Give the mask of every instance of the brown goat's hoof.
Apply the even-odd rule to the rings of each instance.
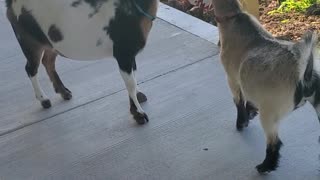
[[[275,170],[277,168],[275,167],[271,167],[271,166],[264,163],[261,164],[257,166],[256,167],[256,168],[258,172],[258,173],[263,174],[265,174],[270,173],[270,172]]]
[[[41,104],[44,109],[47,109],[51,107],[51,103],[49,99],[41,101]]]
[[[258,111],[253,110],[248,112],[248,116],[249,120],[255,119],[254,118],[258,115]]]
[[[139,113],[135,113],[133,116],[137,123],[140,125],[147,124],[145,123],[149,122],[149,118],[148,118],[147,114],[143,113],[144,114]]]
[[[248,127],[249,123],[248,119],[247,121],[240,123],[237,122],[236,127],[238,131],[242,131],[244,128]]]
[[[140,92],[137,93],[137,98],[139,103],[142,103],[147,101],[147,97],[144,93]]]
[[[276,170],[278,167],[280,155],[280,150],[282,146],[282,143],[280,139],[278,139],[276,143],[272,144],[268,144],[267,147],[266,151],[266,155],[265,159],[260,165],[256,166],[257,171],[262,174],[265,173],[267,173]]]
[[[277,169],[278,165],[279,158],[275,158],[281,156],[277,153],[273,154],[269,154],[271,157],[268,158],[268,157],[261,164],[256,166],[257,171],[261,174],[270,173],[268,172],[275,171]],[[281,144],[281,141],[278,146],[280,147],[274,147],[276,148],[280,148]],[[273,151],[272,153],[274,153]]]
[[[248,114],[248,119],[251,120],[255,118],[258,114],[258,110],[252,103],[248,101],[246,104],[246,110]]]

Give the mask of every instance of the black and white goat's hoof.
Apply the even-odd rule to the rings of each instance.
[[[139,103],[143,103],[147,101],[147,97],[144,93],[140,92],[137,93],[137,98]]]
[[[149,122],[149,119],[146,113],[140,113],[136,112],[138,113],[133,114],[133,116],[137,123],[140,125],[147,124],[145,123]]]
[[[146,123],[150,120],[149,119],[146,113],[145,113],[141,110],[142,111],[138,111],[138,109],[131,98],[130,99],[130,111],[137,123],[141,125]],[[139,102],[139,103],[147,101],[147,97],[142,93],[140,92],[137,93],[137,98]]]
[[[51,106],[51,101],[48,99],[41,101],[41,104],[44,109],[47,109],[51,107],[52,105]]]
[[[69,89],[65,88],[64,89],[61,93],[60,93],[63,99],[66,100],[71,100],[72,98],[72,93]]]
[[[71,100],[72,98],[72,93],[68,88],[62,87],[58,87],[60,88],[55,88],[55,92],[60,94],[63,99],[66,100]]]

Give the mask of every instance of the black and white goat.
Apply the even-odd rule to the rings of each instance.
[[[221,47],[221,60],[227,75],[228,81],[237,109],[237,128],[240,130],[248,125],[249,119],[254,116],[258,108],[260,116],[261,124],[265,132],[267,143],[265,160],[257,167],[258,172],[262,173],[271,171],[277,168],[280,155],[281,141],[278,135],[278,126],[280,122],[286,115],[304,104],[307,100],[312,104],[320,117],[320,66],[319,61],[314,58],[317,39],[317,34],[310,32],[306,33],[302,40],[296,43],[277,40],[263,28],[255,17],[242,11],[238,0],[213,0],[214,10],[220,33]]]
[[[137,92],[137,83],[134,74],[136,67],[135,57],[144,47],[158,7],[158,0],[6,0],[7,8],[7,16],[15,33],[16,37],[27,60],[26,71],[32,83],[36,97],[45,109],[51,107],[51,102],[45,94],[39,84],[37,74],[39,65],[41,61],[45,67],[56,92],[61,94],[64,99],[68,100],[72,98],[71,91],[66,88],[60,79],[55,69],[55,62],[57,55],[79,60],[91,60],[114,56],[118,63],[121,74],[127,88],[130,100],[130,110],[138,124],[143,124],[148,121],[148,117],[139,104],[147,100],[146,96],[141,92]]]

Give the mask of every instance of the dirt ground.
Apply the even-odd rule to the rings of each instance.
[[[296,40],[300,39],[303,34],[308,30],[316,30],[320,35],[320,15],[311,15],[309,16],[304,13],[290,12],[291,13],[273,14],[267,13],[275,9],[279,6],[277,0],[272,0],[267,6],[264,0],[260,0],[260,5],[259,9],[260,13],[260,21],[263,26],[271,33],[275,36],[283,39],[290,40]],[[214,25],[217,25],[214,21],[214,14],[212,9],[205,7],[200,7],[191,5],[187,0],[160,0],[169,5],[182,11],[190,14]]]
[[[260,4],[260,21],[265,28],[275,36],[278,37],[282,37],[285,39],[291,40],[295,40],[300,39],[303,34],[308,30],[314,30],[318,32],[320,35],[320,16],[311,15],[309,16],[305,14],[293,12],[280,14],[268,14],[268,12],[277,8],[278,6],[277,1],[273,1],[267,6],[263,3]]]

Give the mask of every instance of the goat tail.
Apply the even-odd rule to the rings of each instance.
[[[315,51],[317,44],[318,40],[318,36],[316,32],[312,31],[307,31],[302,37],[301,43],[303,44],[302,47],[302,57],[306,58],[305,59],[305,60],[309,61],[314,58],[312,57],[315,55]]]
[[[302,38],[306,44],[312,45],[311,46],[311,48],[315,48],[313,47],[316,46],[318,40],[318,36],[316,32],[312,31],[307,31],[303,36]]]
[[[301,53],[301,63],[300,61],[302,68],[303,66],[305,67],[303,72],[304,72],[303,78],[304,82],[310,82],[313,76],[314,71],[319,71],[320,69],[319,62],[314,62],[316,61],[320,61],[315,58],[317,42],[318,42],[318,36],[316,33],[316,32],[311,31],[307,31],[303,36],[301,41],[296,44],[299,48]]]

